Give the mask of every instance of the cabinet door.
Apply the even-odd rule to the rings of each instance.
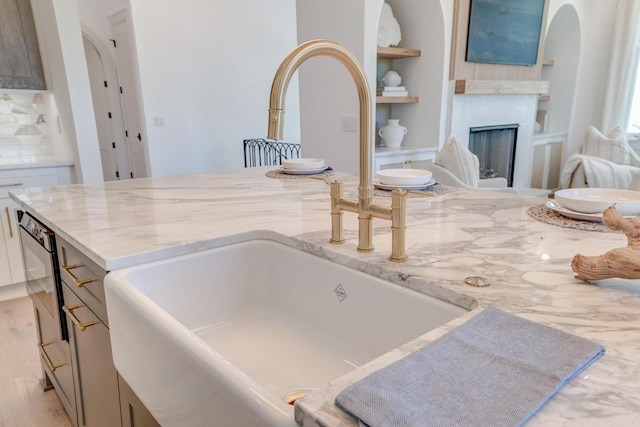
[[[76,390],[79,424],[94,427],[111,427],[121,425],[120,405],[119,400],[117,374],[112,358],[109,330],[100,320],[69,288],[67,284],[63,282],[64,304],[69,330],[69,340],[76,384]]]
[[[122,427],[160,427],[160,425],[151,414],[129,386],[119,374],[118,379],[120,395],[120,404],[122,412]]]
[[[531,182],[530,186],[534,188],[544,188],[545,182],[545,175],[546,153],[547,148],[545,144],[540,144],[538,145],[534,145],[532,149],[532,167]]]
[[[5,236],[4,227],[0,226],[0,286],[3,286],[12,284],[11,272],[10,270],[8,252],[7,248],[7,244],[8,236]]]
[[[535,144],[532,148],[532,160],[531,187],[535,188],[554,189],[559,187],[559,179],[561,168],[561,161],[563,146],[563,140],[550,140],[546,142]]]
[[[563,147],[563,141],[555,141],[549,144],[549,148],[548,177],[547,188],[554,189],[559,187],[560,181],[560,176],[562,165],[561,163]]]
[[[11,278],[11,283],[21,283],[25,281],[24,265],[22,257],[16,212],[19,206],[9,199],[0,199],[0,217],[2,217],[2,226],[6,248]]]
[[[12,89],[33,89],[42,90],[46,89],[44,75],[32,10],[30,1],[14,0],[4,0],[0,9],[0,52],[0,87]]]

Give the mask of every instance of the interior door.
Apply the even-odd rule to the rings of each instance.
[[[102,69],[102,63],[99,54],[93,45],[83,36],[84,48],[88,69],[94,110],[96,121],[104,180],[109,181],[118,179],[119,172],[116,155],[116,146],[113,140],[110,128],[106,122],[109,118],[108,103],[103,82],[107,82]]]
[[[114,53],[118,77],[121,89],[121,102],[125,127],[125,134],[132,177],[137,178],[147,176],[145,153],[144,136],[140,115],[138,91],[135,68],[133,44],[131,38],[130,26],[126,10],[110,17],[111,29],[114,45]]]

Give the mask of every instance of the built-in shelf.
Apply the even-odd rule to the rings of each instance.
[[[415,66],[420,65],[420,61],[410,59],[421,57],[421,51],[416,49],[410,49],[395,47],[377,47],[377,80],[382,85],[383,77],[387,71],[393,70],[395,65],[402,63],[402,65],[398,65],[400,70],[406,71],[411,69]],[[402,108],[394,106],[402,104],[410,105],[419,103],[419,96],[381,96],[384,90],[384,87],[378,87],[376,99],[376,127],[380,128],[384,126],[384,122],[392,117],[403,121],[408,116],[402,113]],[[380,159],[381,153],[376,152],[376,167],[380,167]],[[408,159],[414,155],[408,157],[404,154],[401,162]],[[409,119],[407,125],[411,127],[411,122]],[[410,77],[408,80],[410,87]],[[380,142],[381,138],[376,140]]]
[[[377,59],[382,59],[391,60],[407,58],[420,57],[421,55],[421,51],[416,49],[410,49],[394,47],[377,47]],[[376,104],[388,104],[411,103],[419,103],[419,97],[414,96],[390,97],[376,96]]]
[[[438,147],[415,147],[402,145],[401,147],[375,147],[374,168],[374,172],[378,171],[386,165],[393,165],[392,167],[400,165],[411,165],[412,162],[420,162],[429,160],[433,161],[438,151]]]
[[[555,61],[551,59],[544,59],[542,63],[543,66],[551,66],[555,64]]]
[[[551,98],[551,96],[546,94],[544,95],[539,95],[538,97],[538,101],[540,102],[545,101],[549,101]]]
[[[455,94],[479,95],[498,94],[540,94],[544,95],[548,94],[549,88],[549,81],[501,80],[455,80]]]
[[[419,103],[419,97],[415,96],[398,97],[378,96],[377,95],[376,100],[376,104],[386,104],[409,103]]]
[[[420,50],[400,48],[394,47],[377,47],[377,55],[378,59],[398,59],[405,58],[418,57],[422,55]]]

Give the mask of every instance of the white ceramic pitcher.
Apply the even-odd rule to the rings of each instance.
[[[384,141],[384,145],[387,147],[399,147],[402,143],[404,136],[407,132],[407,128],[399,124],[399,119],[388,119],[386,125],[379,129],[379,135]]]

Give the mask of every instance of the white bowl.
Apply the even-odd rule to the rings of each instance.
[[[554,196],[556,201],[563,207],[577,212],[588,213],[601,213],[614,203],[616,204],[616,209],[622,216],[634,216],[640,214],[640,192],[636,191],[620,189],[596,188],[574,188],[556,191]]]
[[[298,158],[296,159],[282,160],[282,167],[286,169],[299,170],[315,170],[319,169],[323,167],[325,162],[324,159],[318,158]]]
[[[432,178],[432,174],[430,171],[421,169],[384,169],[377,172],[377,177],[380,183],[386,185],[395,185],[402,186],[427,184]]]

